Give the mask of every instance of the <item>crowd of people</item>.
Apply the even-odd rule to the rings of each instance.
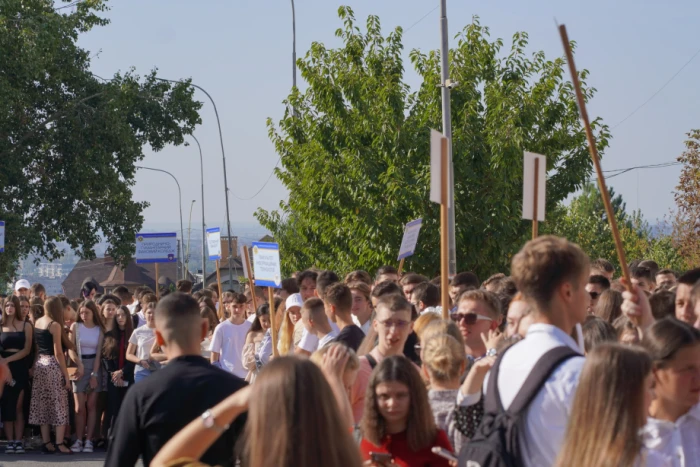
[[[85,282],[79,298],[47,297],[42,285],[17,281],[14,294],[3,299],[0,368],[5,378],[0,409],[8,453],[24,453],[24,437],[38,428],[44,453],[71,454],[107,448],[106,466],[134,466],[140,457],[145,465],[162,466],[293,466],[300,465],[361,466],[629,466],[700,467],[700,268],[682,272],[661,269],[652,261],[633,261],[630,284],[618,277],[612,263],[602,259],[591,261],[577,245],[556,237],[542,237],[527,243],[512,260],[510,275],[496,274],[481,282],[473,272],[461,272],[450,279],[448,290],[441,290],[440,280],[383,266],[374,275],[356,270],[341,278],[335,271],[311,269],[293,274],[275,292],[272,304],[262,289],[247,284],[243,292],[221,291],[216,284],[192,293],[192,282],[179,280],[176,293],[119,287],[102,295],[97,284]],[[440,308],[442,294],[449,294],[450,310]]]

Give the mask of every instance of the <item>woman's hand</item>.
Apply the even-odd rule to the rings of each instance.
[[[324,354],[321,368],[328,379],[334,378],[342,382],[342,380],[346,365],[350,355],[344,345],[334,345]]]
[[[68,374],[67,374],[65,375],[64,376],[64,388],[69,391],[72,389],[71,381]]]
[[[79,380],[84,374],[84,366],[81,364],[80,363],[77,367],[76,371],[73,376],[74,381],[75,380]]]
[[[123,378],[123,370],[119,370],[114,372],[113,371],[111,378],[114,383],[119,380]]]
[[[487,334],[481,333],[481,337],[487,349],[487,350],[492,349],[496,349],[505,338],[505,336],[501,333],[499,329],[489,330]]]
[[[97,387],[98,386],[97,375],[91,375],[89,381],[89,385],[91,389],[95,390]]]

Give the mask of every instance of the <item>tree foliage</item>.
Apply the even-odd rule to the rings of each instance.
[[[417,254],[410,258],[406,268],[431,275],[439,272],[439,207],[429,201],[429,129],[441,129],[441,102],[439,53],[414,50],[409,56],[423,83],[413,92],[404,81],[402,29],[397,28],[384,38],[377,16],[369,16],[364,33],[356,24],[351,8],[341,7],[338,13],[344,24],[335,34],[343,40],[341,48],[329,49],[316,41],[298,65],[309,87],[303,93],[294,88],[287,101],[291,109],[276,126],[269,120],[269,134],[283,163],[277,175],[290,192],[288,201],[280,203],[280,211],[257,211],[257,218],[281,244],[283,266],[288,272],[313,265],[344,271],[359,268],[371,270],[383,264],[395,264],[405,222],[420,217],[424,218]],[[488,30],[475,18],[457,37],[456,46],[450,52],[451,78],[460,84],[451,92],[458,269],[475,271],[481,275],[507,270],[510,258],[528,238],[529,224],[521,220],[523,150],[547,155],[549,210],[582,186],[592,169],[571,83],[565,80],[564,58],[546,59],[543,52],[527,53],[528,34],[516,32],[508,49],[500,38],[492,42]],[[601,152],[608,144],[608,130],[597,118],[594,123]],[[595,91],[584,84],[588,71],[580,72],[587,100]]]
[[[111,245],[109,253],[122,264],[133,255],[134,235],[141,227],[143,220],[141,213],[148,203],[133,202],[131,188],[134,183],[135,163],[144,157],[142,149],[145,144],[157,151],[169,144],[182,144],[184,135],[189,134],[200,121],[198,111],[202,104],[193,100],[193,89],[187,81],[174,86],[156,79],[155,70],[142,79],[131,70],[106,81],[90,73],[90,53],[77,45],[78,36],[96,26],[105,26],[109,22],[98,15],[107,9],[103,0],[86,0],[69,9],[54,9],[53,0],[4,0],[0,5],[0,177],[0,219],[6,221],[6,253],[0,256],[0,275],[7,279],[13,275],[18,259],[31,253],[53,259],[62,255],[55,242],[64,240],[83,257],[92,257],[101,234]]]
[[[683,166],[675,194],[676,210],[673,221],[673,238],[682,255],[685,259],[687,269],[700,266],[700,130],[696,129],[687,134],[686,149],[677,159]]]

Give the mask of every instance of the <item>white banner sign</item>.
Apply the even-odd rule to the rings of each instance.
[[[281,271],[279,251],[279,245],[276,243],[262,242],[252,242],[253,252],[253,266],[255,273],[255,285],[277,288],[281,288]]]
[[[545,221],[546,193],[546,157],[535,153],[525,152],[524,157],[523,188],[523,219],[534,220],[535,190],[535,165],[537,160],[537,220],[541,222]]]
[[[170,233],[138,233],[136,236],[136,253],[135,257],[136,263],[150,263],[173,262],[177,262],[177,237],[175,232]]]
[[[398,259],[399,261],[414,254],[422,224],[422,219],[417,219],[408,223],[405,227],[404,233],[399,253]]]
[[[221,235],[220,228],[216,228],[208,229],[206,231],[206,237],[208,253],[208,260],[221,260],[221,240],[220,242]]]

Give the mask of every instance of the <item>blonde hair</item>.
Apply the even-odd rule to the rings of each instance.
[[[441,318],[437,313],[428,312],[419,316],[415,322],[413,329],[417,336],[419,341],[421,341],[423,332],[435,321],[441,320]]]
[[[440,334],[438,335],[432,334],[422,347],[422,362],[430,374],[430,378],[440,382],[446,382],[459,379],[466,364],[466,358],[464,348],[453,336],[446,334]]]
[[[292,350],[294,334],[294,325],[291,321],[288,310],[285,309],[280,327],[280,331],[277,345],[280,355],[286,355]]]
[[[310,358],[312,361],[320,367],[322,366],[323,360],[324,355],[331,349],[338,346],[342,346],[346,348],[347,352],[349,353],[349,357],[343,372],[358,370],[360,365],[358,357],[354,350],[350,348],[339,342],[335,342],[325,346],[318,350],[313,353]]]

